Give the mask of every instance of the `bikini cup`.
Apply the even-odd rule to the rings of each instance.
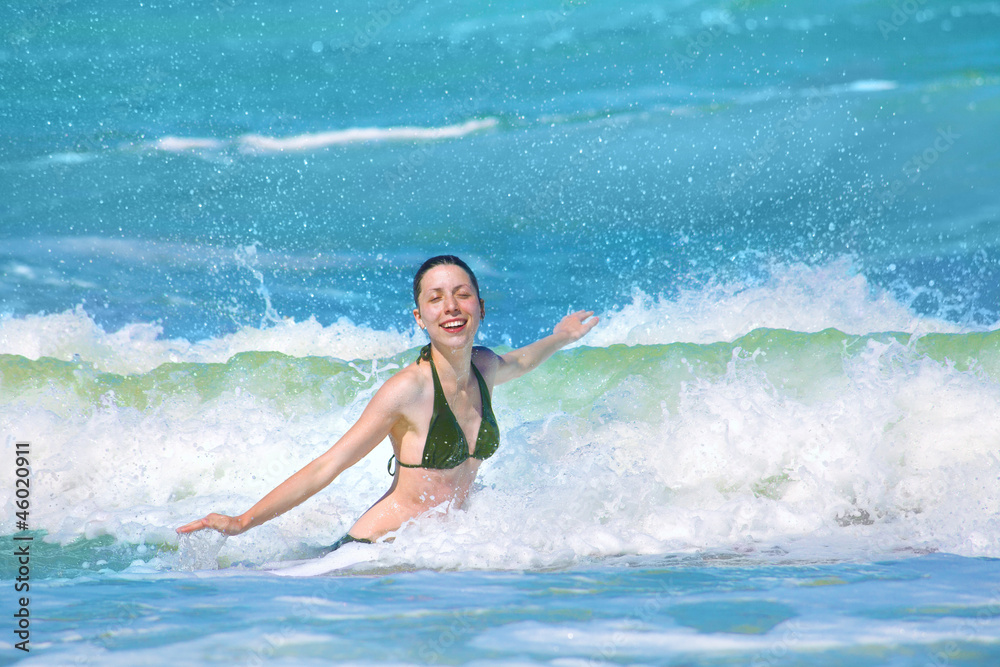
[[[496,452],[499,446],[499,429],[492,409],[490,395],[485,381],[475,364],[471,366],[478,382],[482,401],[482,417],[473,454],[470,455],[466,437],[446,400],[428,345],[421,350],[420,359],[430,360],[434,390],[434,406],[424,447],[422,461],[419,465],[398,462],[400,466],[412,468],[449,469],[456,467],[466,461],[470,456],[485,461]],[[392,475],[392,457],[389,461],[389,470]]]

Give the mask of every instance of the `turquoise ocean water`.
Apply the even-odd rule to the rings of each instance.
[[[0,537],[0,662],[46,665],[367,664],[1000,665],[1000,33],[1000,2],[715,2],[321,2],[32,0],[0,7]],[[488,311],[481,342],[498,349],[527,343],[547,331],[568,309],[593,308],[603,321],[587,338],[493,396],[504,440],[464,511],[433,512],[405,525],[366,562],[323,576],[277,576],[273,564],[304,560],[338,538],[387,487],[387,443],[308,503],[242,537],[176,537],[173,528],[211,510],[241,512],[345,432],[382,381],[413,358],[423,338],[412,324],[409,281],[422,259],[443,251],[463,255],[478,273]],[[15,649],[17,562],[15,537],[30,538],[30,654]],[[20,531],[15,484],[17,442],[30,442],[30,531]]]

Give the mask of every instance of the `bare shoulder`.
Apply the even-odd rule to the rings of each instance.
[[[497,354],[487,347],[481,346],[473,347],[472,362],[483,376],[489,386],[493,387],[495,374],[501,359]]]
[[[376,395],[379,399],[395,406],[399,409],[419,401],[429,389],[430,385],[429,373],[415,363],[411,363],[387,380],[379,389]]]

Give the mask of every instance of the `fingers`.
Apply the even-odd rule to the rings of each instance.
[[[575,342],[591,331],[601,319],[594,315],[594,311],[590,310],[580,310],[566,315],[554,329],[554,333],[565,335],[569,337],[569,342]]]
[[[195,521],[194,521],[177,528],[176,532],[181,534],[193,532],[205,528],[205,519],[200,519]]]
[[[227,535],[233,535],[241,532],[232,517],[215,513],[212,513],[203,518],[189,523],[176,529],[177,533],[182,534],[210,528]]]
[[[594,311],[579,310],[569,316],[573,318],[580,324],[586,327],[588,331],[599,321],[599,317],[594,316]],[[588,321],[592,316],[593,318]]]

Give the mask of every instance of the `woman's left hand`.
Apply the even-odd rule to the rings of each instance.
[[[574,342],[578,340],[588,333],[599,321],[599,317],[593,316],[595,311],[583,311],[581,310],[566,316],[554,327],[553,334],[567,339],[567,343]]]
[[[189,523],[176,529],[176,533],[188,533],[206,529],[213,529],[225,535],[238,535],[245,531],[245,529],[240,520],[236,517],[215,513],[211,513],[203,518]]]

